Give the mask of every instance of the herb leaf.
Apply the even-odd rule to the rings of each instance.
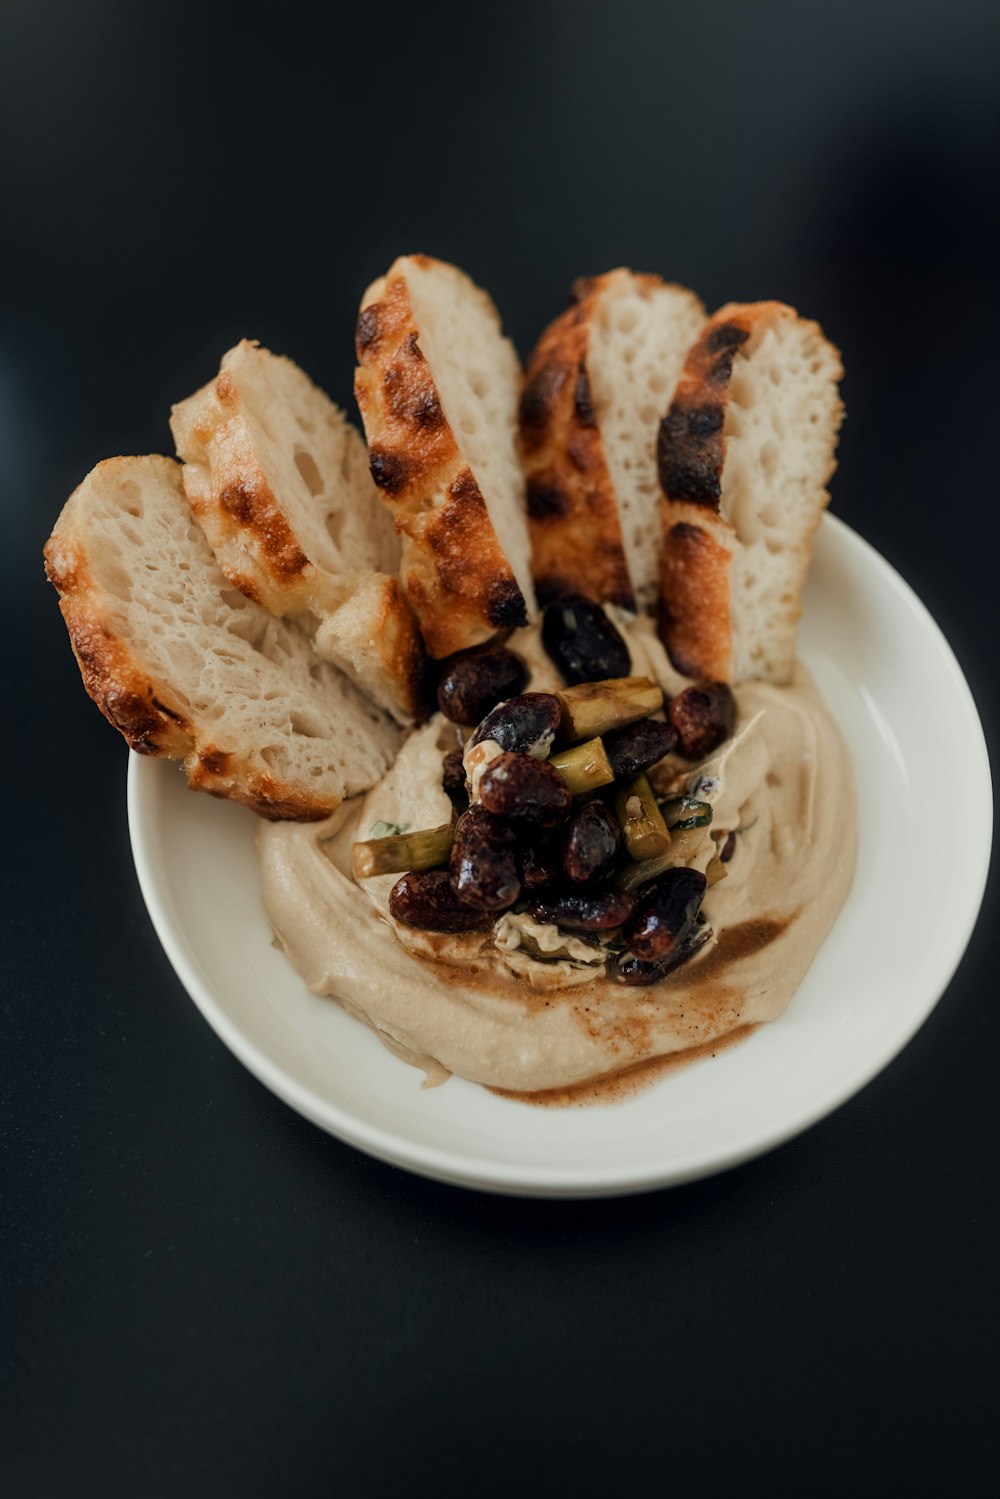
[[[398,836],[407,832],[411,828],[409,824],[394,823],[379,819],[371,827],[368,835],[370,839],[393,836]]]

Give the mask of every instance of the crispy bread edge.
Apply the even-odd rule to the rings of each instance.
[[[657,444],[663,535],[659,613],[660,634],[676,667],[687,674],[730,681],[733,670],[733,639],[728,568],[735,540],[735,529],[721,516],[721,483],[726,453],[724,432],[734,360],[741,351],[749,353],[758,335],[777,316],[799,317],[795,309],[780,302],[769,301],[749,304],[728,303],[710,318],[689,353],[672,404],[661,422]],[[800,318],[834,352],[839,376],[843,373],[839,355],[816,324]],[[813,527],[804,541],[805,557],[801,580],[804,584]],[[834,456],[820,482],[825,487],[837,466]],[[839,426],[844,404],[838,400],[835,432]]]
[[[172,407],[170,425],[179,457],[183,460],[182,482],[190,504],[226,577],[247,596],[279,616],[304,608],[313,566],[298,541],[258,464],[253,459],[253,446],[246,427],[242,403],[224,358],[219,374],[196,393]],[[256,341],[242,341],[257,349]]]
[[[190,788],[237,801],[268,819],[311,821],[327,816],[339,803],[300,795],[271,775],[252,770],[241,755],[206,740],[188,717],[167,683],[157,682],[115,628],[102,591],[93,578],[84,545],[73,537],[75,510],[86,504],[85,484],[105,466],[129,466],[147,460],[122,457],[105,460],[91,472],[67,502],[43,550],[46,575],[60,596],[59,604],[85,689],[107,720],[137,753],[182,760]],[[157,457],[157,461],[179,470],[171,459]]]
[[[527,482],[527,512],[532,551],[532,568],[541,605],[566,594],[579,593],[631,609],[635,602],[622,537],[617,501],[592,403],[587,364],[591,328],[601,294],[619,271],[574,282],[572,305],[544,330],[528,363],[519,406],[520,449]]]
[[[732,528],[720,516],[721,477],[725,459],[724,427],[734,358],[751,336],[753,319],[729,307],[711,317],[689,352],[671,404],[661,422],[657,438],[657,460],[661,491],[662,547],[660,573],[659,630],[675,667],[690,676],[728,681],[732,674],[732,629],[729,570],[732,553]]]
[[[478,483],[445,416],[432,374],[419,345],[419,336],[407,289],[404,258],[366,292],[357,323],[355,392],[368,439],[372,475],[391,508],[403,542],[401,574],[408,597],[417,614],[430,656],[440,658],[527,622],[526,603],[495,532]]]
[[[179,457],[184,461],[182,476],[187,498],[223,573],[242,593],[281,618],[324,608],[333,611],[341,600],[317,598],[317,570],[288,521],[259,465],[253,459],[253,444],[246,427],[242,402],[224,356],[219,376],[173,408],[170,422]],[[384,673],[383,689],[405,718],[420,722],[427,717],[427,659],[417,620],[396,579],[385,575],[389,585],[381,594],[378,616],[371,621],[372,646]],[[260,348],[257,340],[245,340],[238,347]]]
[[[729,681],[732,664],[732,636],[730,620],[730,564],[732,555],[724,523],[709,523],[696,506],[673,506],[671,524],[665,528],[661,558],[661,582],[658,627],[676,669],[689,677]]]

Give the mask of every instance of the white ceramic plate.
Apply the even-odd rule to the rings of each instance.
[[[253,842],[255,816],[234,804],[189,794],[175,765],[131,755],[127,789],[130,831],[140,886],[157,933],[180,979],[220,1038],[264,1084],[304,1116],[363,1151],[426,1176],[480,1189],[524,1195],[592,1196],[641,1191],[701,1177],[750,1159],[807,1128],[856,1093],[902,1049],[941,996],[968,943],[986,884],[992,825],[991,781],[983,734],[967,684],[943,636],[917,597],[879,555],[840,521],[827,516],[818,536],[799,647],[849,744],[859,789],[860,825],[858,869],[849,900],[786,1012],[740,1045],[666,1076],[631,1100],[612,1107],[541,1109],[503,1099],[457,1077],[434,1091],[421,1088],[422,1074],[391,1055],[368,1029],[329,1000],[313,997],[272,941],[260,894]],[[974,818],[939,818],[943,769]]]

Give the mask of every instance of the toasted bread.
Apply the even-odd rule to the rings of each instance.
[[[422,716],[426,659],[416,621],[396,577],[400,549],[391,520],[369,475],[366,450],[359,433],[320,389],[291,361],[245,339],[223,357],[218,377],[172,409],[171,424],[189,501],[228,580],[277,616],[292,617],[308,632],[318,653],[342,669],[374,700],[404,723]]]
[[[521,367],[490,298],[455,267],[425,256],[403,256],[365,292],[358,321],[355,389],[369,444],[371,472],[391,510],[403,540],[401,575],[431,655],[438,658],[477,644],[499,632],[526,623],[534,611],[522,476],[514,444]]]
[[[331,665],[316,658],[305,635],[290,622],[276,618],[235,588],[220,571],[186,501],[179,464],[162,456],[108,459],[95,468],[67,501],[45,548],[46,571],[60,594],[60,606],[88,693],[136,752],[182,759],[190,787],[238,800],[269,819],[313,820],[328,815],[341,800],[372,785],[393,761],[401,732]]]
[[[631,609],[654,613],[658,591],[659,493],[656,464],[656,438],[659,418],[672,396],[687,351],[705,319],[704,307],[693,293],[652,276],[619,269],[574,283],[573,305],[545,330],[528,364],[519,408],[520,444],[527,480],[527,505],[536,591],[543,604],[564,594],[582,594]]]
[[[812,538],[829,498],[825,486],[835,469],[834,450],[843,412],[837,383],[842,375],[840,357],[816,323],[801,319],[793,309],[778,302],[726,305],[709,320],[689,354],[672,403],[660,426],[658,445],[663,541],[661,560],[660,631],[676,667],[687,675],[735,682],[758,678],[783,685],[792,679],[802,591],[811,556]]]

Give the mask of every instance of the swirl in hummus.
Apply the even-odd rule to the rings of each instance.
[[[495,1088],[523,1093],[572,1086],[718,1040],[733,1031],[775,1018],[787,1004],[837,915],[852,881],[855,852],[854,790],[845,745],[802,666],[789,687],[750,683],[736,689],[738,715],[733,735],[700,766],[670,756],[650,773],[658,788],[694,790],[713,805],[713,826],[685,833],[684,862],[703,871],[716,853],[718,830],[739,830],[726,878],[709,888],[703,908],[713,935],[697,953],[652,988],[629,989],[609,976],[599,944],[570,938],[523,915],[502,916],[492,931],[453,935],[417,930],[393,922],[387,905],[395,874],[356,882],[352,875],[351,846],[379,821],[429,828],[448,820],[452,809],[441,784],[441,750],[455,746],[454,727],[439,715],[410,735],[390,772],[367,795],[342,805],[330,819],[318,824],[264,823],[257,835],[266,909],[284,950],[313,992],[332,997],[369,1024],[394,1052],[424,1068],[435,1082],[452,1073]],[[687,685],[671,666],[649,620],[615,614],[637,672],[650,676],[670,695]],[[552,691],[560,684],[533,627],[517,632],[508,643],[529,664],[531,690]]]

